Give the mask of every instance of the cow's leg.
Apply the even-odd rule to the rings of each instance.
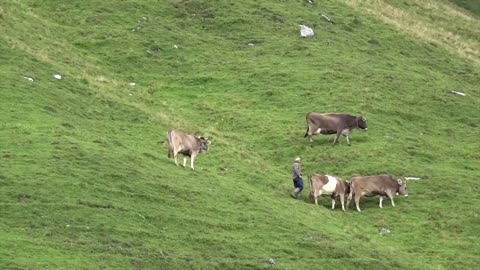
[[[333,144],[334,145],[337,143],[340,136],[342,132],[341,131],[337,131]]]
[[[333,211],[335,207],[335,198],[333,195],[331,198],[332,203],[332,207],[331,207]]]
[[[342,208],[342,211],[345,211],[344,198],[345,200],[345,194],[341,193],[340,196],[340,200]]]
[[[346,137],[347,143],[350,147],[350,145],[349,136],[351,132],[349,129],[345,129],[342,131],[342,135],[344,135]]]
[[[178,153],[174,152],[174,159],[176,166],[179,166],[177,159],[177,157]]]
[[[395,207],[395,204],[393,199],[393,195],[388,194],[386,195],[390,198],[392,206]]]
[[[315,194],[315,204],[318,205],[318,199],[321,195],[322,193],[321,189],[320,191],[316,191]]]
[[[313,138],[312,137],[314,136],[310,135],[307,137],[309,138],[309,142],[310,146],[313,146]]]
[[[313,194],[315,205],[318,205],[318,198],[319,196],[318,191],[314,190]]]
[[[346,209],[348,209],[351,201],[352,199],[352,192],[350,192],[347,198],[346,207]]]
[[[195,155],[191,155],[191,169],[194,170],[194,163]]]
[[[382,208],[383,208],[382,201],[383,203],[384,196],[380,196],[379,203],[379,207]]]
[[[359,205],[360,200],[361,196],[360,194],[356,194],[355,197],[355,202],[357,210],[357,211],[361,212]]]
[[[183,156],[183,167],[186,168],[187,156]]]

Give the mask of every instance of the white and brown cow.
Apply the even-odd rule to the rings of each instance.
[[[383,208],[382,202],[385,196],[391,199],[392,206],[396,206],[395,205],[393,198],[395,194],[400,193],[406,197],[408,196],[405,180],[395,178],[389,175],[376,175],[372,176],[360,176],[354,177],[350,179],[350,193],[347,200],[347,210],[353,196],[355,201],[356,207],[358,211],[362,211],[359,206],[360,199],[363,195],[369,197],[378,195],[380,196],[379,207]]]
[[[307,126],[307,130],[304,137],[308,137],[311,146],[313,142],[313,136],[319,134],[328,135],[333,134],[337,134],[333,142],[334,146],[338,141],[340,135],[345,136],[349,146],[350,144],[349,136],[353,129],[358,128],[365,130],[367,130],[367,126],[366,119],[362,116],[354,116],[346,114],[340,113],[321,113],[309,112],[306,116]]]
[[[202,137],[198,137],[178,131],[174,130],[170,130],[167,132],[168,148],[168,157],[171,158],[173,157],[177,166],[179,166],[177,159],[177,154],[180,153],[183,155],[184,160],[183,167],[187,167],[186,166],[187,157],[190,157],[191,163],[191,169],[194,170],[194,160],[197,155],[203,151],[207,151],[209,146],[210,142],[207,138]]]
[[[349,184],[341,179],[337,177],[329,175],[318,174],[314,174],[309,176],[309,181],[310,195],[314,200],[316,205],[318,205],[318,197],[324,194],[331,195],[332,205],[332,211],[335,206],[335,202],[336,198],[340,198],[340,201],[342,206],[342,210],[345,211],[345,204],[344,206],[345,198],[349,192]]]

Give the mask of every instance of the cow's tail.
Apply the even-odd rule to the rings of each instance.
[[[354,189],[355,191],[354,185],[354,181],[348,180],[346,181],[348,186],[349,190],[348,200],[351,200],[353,198],[354,194]]]
[[[307,129],[305,134],[304,137],[304,138],[308,136],[309,132],[309,127],[307,124]]]
[[[308,177],[309,185],[310,195],[312,196],[314,191],[314,187],[312,177],[314,175],[309,175]]]
[[[309,124],[309,117],[310,113],[307,113],[306,117],[307,127],[306,134],[305,132],[304,138],[309,136],[310,125]]]
[[[351,182],[350,180],[346,180],[345,183],[345,194],[349,195],[348,194],[350,193],[351,189]]]
[[[168,150],[168,158],[172,158],[173,156],[173,145],[172,138],[171,134],[172,130],[169,130],[167,133]]]

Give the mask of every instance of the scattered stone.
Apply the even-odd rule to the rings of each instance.
[[[62,78],[63,77],[59,74],[54,74],[53,77],[58,80],[61,80]]]
[[[23,78],[29,81],[33,82],[35,80],[33,78],[25,76],[22,76]]]
[[[300,29],[300,33],[301,37],[310,37],[314,35],[314,33],[313,29],[307,26],[303,25],[299,25]]]
[[[382,235],[387,235],[391,233],[392,232],[388,229],[383,227],[381,228],[379,228],[379,234]]]
[[[450,92],[454,94],[462,96],[466,96],[466,94],[462,92],[454,91],[456,90],[451,90]]]
[[[251,43],[248,43],[248,46],[254,46],[256,44]]]
[[[334,24],[332,23],[334,23],[329,17],[324,14],[321,14],[322,17],[330,23]]]
[[[133,94],[131,93],[129,93],[129,96],[133,96]]]
[[[176,45],[172,46],[176,49],[180,48]]]
[[[133,86],[132,87],[136,86],[136,83],[135,82],[131,82],[130,84],[129,82],[129,86]]]
[[[271,266],[274,267],[275,267],[275,262],[273,258],[270,258],[268,261]]]

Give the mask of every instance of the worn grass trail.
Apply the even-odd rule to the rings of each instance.
[[[469,13],[451,2],[393,1],[328,1],[311,5],[298,1],[133,1],[129,2],[97,1],[68,2],[7,0],[0,7],[0,75],[2,80],[0,112],[0,269],[269,269],[268,258],[274,258],[279,269],[333,268],[344,269],[473,269],[480,261],[478,204],[480,156],[478,138],[480,85],[478,15],[473,4]],[[303,200],[294,201],[288,195],[292,188],[289,172],[293,156],[302,156],[304,176],[318,171],[346,178],[356,175],[384,173],[423,178],[409,184],[409,198],[396,198],[397,207],[378,208],[378,198],[362,199],[362,213],[329,210],[330,198],[322,197],[318,208],[307,199],[308,190],[303,191]],[[350,148],[343,138],[332,148],[332,136],[317,136],[312,148],[303,136],[306,126],[304,117],[307,111],[338,111],[367,116],[369,132],[353,131]],[[165,134],[169,127],[209,136],[214,141],[209,151],[197,157],[195,172],[177,167],[167,157]],[[299,38],[297,24],[313,26],[316,36],[310,39]],[[420,24],[429,31],[418,33],[407,22]],[[320,16],[325,13],[336,22],[331,25]],[[380,228],[387,228],[392,232],[385,236],[378,233]],[[467,93],[465,97],[453,95],[451,89]],[[446,32],[455,34],[454,40],[442,34]],[[63,80],[51,77],[58,72]],[[398,13],[384,12],[394,8]]]

